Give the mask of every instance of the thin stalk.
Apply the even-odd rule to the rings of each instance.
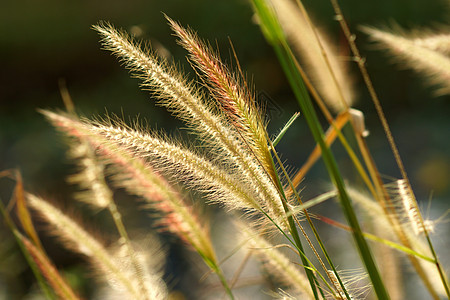
[[[19,238],[20,238],[23,244],[36,263],[42,273],[53,290],[61,299],[72,300],[79,300],[79,299],[72,290],[71,288],[60,275],[58,271],[55,266],[51,263],[49,259],[43,251],[33,244],[34,243],[18,232],[13,233]]]
[[[252,255],[252,250],[248,251],[245,257],[237,269],[234,273],[233,277],[231,281],[230,286],[233,287],[235,286],[245,267]]]
[[[431,263],[435,263],[435,259],[415,251],[412,249],[397,243],[391,241],[363,231],[363,235],[367,238],[377,242],[379,242],[399,251],[406,253],[406,254],[415,256],[425,260]],[[323,216],[317,215],[317,218],[325,223],[335,227],[343,229],[350,232],[352,229],[348,226],[339,222]]]
[[[330,125],[330,129],[334,129],[326,139],[327,144],[330,145],[337,136],[342,144],[364,182],[373,195],[376,197],[375,189],[361,163],[353,150],[340,130],[351,118],[348,112],[344,112],[335,119],[333,119],[330,113],[317,92],[306,74],[296,60],[294,60],[295,65],[304,81],[306,86],[318,105]],[[319,158],[321,149],[320,146],[316,146],[316,147],[306,163],[295,176],[293,181],[296,188],[308,170],[315,162]],[[315,151],[318,154],[314,154]],[[288,193],[292,193],[290,190]]]
[[[344,107],[348,110],[348,104],[345,99],[343,94],[342,89],[336,77],[336,75],[332,67],[328,56],[326,52],[320,39],[316,29],[311,20],[305,8],[300,0],[296,0],[296,2],[301,12],[309,26],[314,35],[316,41],[321,51],[322,56],[324,60],[332,78],[333,82],[337,89],[339,99]]]
[[[325,144],[323,132],[300,74],[296,67],[295,60],[290,50],[277,19],[264,1],[260,0],[253,0],[254,7],[260,18],[262,30],[268,40],[272,45],[296,97],[315,140],[320,146],[323,154],[322,156],[330,176],[338,191],[340,200],[346,217],[353,230],[352,233],[358,249],[372,282],[375,291],[379,299],[389,299],[388,295],[380,276],[369,247],[363,236],[357,219],[349,198],[342,178],[330,150]]]
[[[390,200],[388,195],[385,190],[379,173],[371,156],[370,157],[370,152],[362,136],[354,131],[359,147],[367,168],[374,184],[371,183],[366,174],[360,165],[360,163],[351,156],[352,160],[367,186],[374,197],[379,202],[388,218],[389,221],[402,242],[406,247],[411,247],[411,243],[406,236],[401,226],[399,226],[398,220],[393,216],[397,215],[388,212],[393,209],[392,205],[387,204]],[[344,114],[348,117],[349,106],[348,105],[344,98],[328,59],[327,55],[308,16],[306,11],[300,1],[296,0],[303,14],[307,20],[315,36],[332,77],[339,91],[339,97],[345,110]],[[434,299],[438,299],[438,296],[430,282],[422,267],[415,257],[410,257],[411,262],[424,283],[432,295]],[[300,171],[306,172],[305,171],[313,161],[308,160],[304,170],[303,166],[296,176],[298,180],[305,173],[300,173]],[[330,115],[326,110],[325,105],[320,105],[326,116]],[[339,135],[341,141],[347,150],[346,140]],[[349,118],[352,127],[356,128],[352,118]],[[317,93],[313,93],[317,101]],[[340,131],[334,131],[340,135]],[[352,152],[346,151],[350,154]],[[363,60],[357,60],[358,62]]]
[[[300,255],[302,262],[304,266],[307,277],[309,281],[315,298],[318,299],[318,296],[316,288],[316,283],[323,298],[326,299],[321,288],[318,284],[317,279],[314,274],[309,268],[309,264],[304,253],[305,253],[299,235],[293,216],[288,214],[290,211],[289,207],[287,206],[287,202],[283,187],[279,178],[278,174],[276,173],[276,177],[278,189],[284,201],[282,201],[285,212],[286,212],[291,234],[299,250],[304,255]],[[269,143],[275,156],[278,157],[271,141],[269,139]],[[276,170],[275,165],[272,158],[272,164],[274,169]]]
[[[393,205],[389,195],[386,190],[370,152],[364,139],[359,134],[355,134],[360,149],[378,193],[375,198],[380,204],[389,222],[395,233],[403,245],[410,249],[413,246],[404,231],[403,227],[402,227],[398,218],[398,214],[394,212],[394,205]],[[436,300],[440,298],[436,291],[422,266],[416,256],[408,255],[409,260],[431,295]],[[433,264],[437,262],[433,260]]]
[[[303,258],[308,264],[309,265],[304,265],[305,271],[308,271],[317,272],[318,275],[329,289],[331,290],[331,288],[328,283],[320,272],[319,273],[315,267],[314,267],[312,263],[306,256],[302,250],[300,250],[296,243],[289,237],[289,235],[284,232],[279,226],[266,212],[262,211],[261,211],[274,225],[281,233],[295,248],[299,255],[300,256],[302,257],[303,262]],[[323,294],[322,289],[319,289],[321,292],[322,297],[325,299],[325,297]],[[293,215],[289,213],[287,215],[291,216]],[[317,279],[313,282],[317,283]]]
[[[294,243],[286,234],[273,220],[267,213],[262,210],[261,211],[277,228],[284,236],[288,238],[292,245],[296,246],[297,250],[298,250],[309,281],[314,295],[317,300],[318,298],[317,292],[314,284],[318,284],[317,280],[314,274],[309,266],[309,261],[304,253],[304,249],[301,243],[299,235],[293,219],[293,217],[287,204],[286,196],[284,192],[284,189],[279,178],[272,156],[270,157],[271,167],[274,172],[274,179],[271,175],[270,177],[275,185],[282,201],[283,208],[286,214],[285,216],[288,220],[288,224],[291,235],[294,239]],[[269,143],[269,148],[274,154],[279,159],[277,155],[273,144],[267,136],[267,140]],[[319,290],[323,298],[325,298],[322,290],[319,285]],[[261,163],[256,155],[254,156],[261,166]]]
[[[385,133],[402,177],[407,182],[407,187],[414,200],[413,202],[418,210],[418,206],[404,166],[397,147],[383,110],[380,102],[365,65],[365,60],[362,58],[356,45],[354,36],[351,32],[344,18],[340,7],[337,0],[330,0],[340,25],[348,42],[359,68],[365,83],[375,107]],[[431,239],[422,218],[421,214],[419,214],[419,218],[421,225],[424,229],[424,233],[431,252],[435,260],[435,263],[446,291],[447,297],[450,297],[450,289],[446,277],[433,246]]]
[[[342,281],[339,276],[335,267],[331,260],[325,247],[306,209],[303,210],[303,211],[312,230],[329,264],[336,275],[338,281],[341,287],[347,298],[347,299],[351,299]],[[310,239],[294,215],[294,219],[302,232],[303,236],[304,236],[315,255],[325,272],[329,278],[330,282],[335,282],[331,278],[323,261],[314,246]],[[294,193],[296,198],[301,206],[303,203],[297,191],[289,177],[280,159],[272,145],[271,146],[274,154],[282,170],[285,177],[288,181],[289,185],[291,189]]]
[[[272,142],[273,146],[276,146],[281,140],[287,131],[296,119],[299,117],[300,113],[296,112],[289,120],[281,130],[274,140]]]
[[[275,50],[280,60],[302,110],[306,120],[315,139],[321,148],[322,152],[322,157],[332,180],[336,187],[339,193],[339,197],[347,220],[353,229],[352,233],[361,256],[365,264],[376,293],[380,299],[390,299],[382,281],[368,245],[363,236],[357,219],[349,198],[342,178],[339,171],[335,160],[329,149],[326,145],[324,139],[324,135],[314,109],[298,72],[295,68],[295,64],[292,62],[292,58],[286,50],[287,45],[274,45]]]
[[[202,257],[205,262],[211,269],[219,278],[223,287],[225,288],[226,293],[229,297],[229,298],[233,300],[235,299],[230,287],[221,269],[218,265],[216,261],[213,261],[209,258],[205,256],[199,251],[198,252]]]

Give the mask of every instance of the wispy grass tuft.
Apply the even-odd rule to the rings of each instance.
[[[104,165],[98,161],[93,149],[89,144],[82,140],[74,140],[69,143],[70,148],[69,153],[70,157],[76,161],[79,167],[79,172],[69,177],[68,180],[70,183],[77,184],[81,190],[77,192],[75,196],[79,200],[98,208],[107,208],[110,204],[112,200],[112,193],[108,187],[104,179]]]
[[[21,177],[15,175],[16,189],[7,210],[0,201],[0,210],[49,299],[53,298],[44,277],[57,295],[69,299],[77,299],[76,295],[58,273],[46,255],[35,230],[26,203],[46,220],[54,234],[70,249],[87,257],[106,286],[94,292],[94,297],[104,299],[176,299],[162,278],[163,254],[158,239],[147,231],[170,232],[199,254],[212,273],[216,274],[226,295],[232,300],[246,284],[262,284],[262,278],[239,280],[252,254],[262,259],[265,271],[272,280],[269,294],[278,299],[363,299],[370,295],[369,286],[379,299],[403,298],[402,275],[389,269],[401,265],[400,257],[407,258],[434,300],[449,293],[448,280],[430,239],[435,223],[422,217],[391,132],[361,56],[336,0],[330,0],[352,53],[373,100],[402,176],[401,180],[385,185],[365,141],[368,137],[363,112],[350,107],[354,100],[352,81],[342,57],[309,16],[301,1],[273,0],[253,0],[252,4],[263,33],[274,49],[302,111],[301,118],[305,120],[317,145],[304,165],[292,180],[275,147],[287,131],[294,127],[300,114],[295,114],[273,141],[269,138],[268,121],[255,96],[254,88],[248,84],[235,54],[236,68],[226,65],[215,50],[192,30],[166,17],[180,44],[188,51],[188,59],[200,80],[190,81],[175,65],[152,52],[148,46],[104,21],[93,27],[100,35],[103,48],[115,55],[158,103],[184,122],[188,130],[198,136],[194,143],[190,144],[147,128],[135,120],[130,126],[117,117],[78,118],[67,90],[63,86],[61,92],[69,113],[40,111],[58,130],[69,137],[70,156],[78,164],[78,173],[68,179],[80,187],[75,198],[91,205],[92,209],[109,211],[119,235],[113,246],[108,246],[55,206],[30,193],[25,193]],[[449,46],[448,35],[420,34],[408,36],[364,28],[373,38],[385,44],[403,60],[412,62],[415,68],[437,78],[444,93],[448,93]],[[315,224],[317,219],[352,234],[354,243],[344,243],[355,248],[367,273],[339,271]],[[113,196],[116,190],[124,191],[138,199],[141,208],[148,209],[153,217],[153,227],[146,228],[147,242],[129,239],[122,213]],[[209,233],[215,229],[200,211],[204,203],[217,205],[210,213],[223,208],[236,219],[238,247],[225,255],[216,245],[235,244],[219,235],[217,242]],[[334,189],[304,203],[296,188],[319,158],[323,159]],[[330,148],[338,136],[371,196],[365,196],[363,187],[353,188],[339,166],[340,158]],[[338,199],[348,226],[311,211],[334,196]],[[247,254],[229,283],[228,259],[243,246]],[[309,94],[311,94],[331,127],[326,134]],[[23,230],[23,235],[9,216],[9,210],[14,206]],[[286,240],[271,244],[266,238],[269,234]],[[349,134],[357,141],[355,151],[344,135]],[[296,260],[289,259],[279,248],[291,250]],[[335,118],[323,103],[322,98],[338,113]],[[0,172],[0,178],[10,175],[10,171]],[[213,281],[208,293],[219,284]],[[307,222],[297,216],[302,212]],[[293,50],[298,50],[299,62]],[[353,126],[343,129],[348,122]]]
[[[265,263],[268,267],[267,268],[269,274],[286,284],[291,290],[301,293],[304,299],[314,299],[314,297],[307,277],[298,270],[295,266],[284,254],[277,250],[277,246],[272,245],[261,236],[257,232],[241,222],[236,222],[237,226],[242,233],[242,237],[246,242],[248,250],[257,254]]]
[[[136,279],[136,275],[133,270],[130,271],[131,264],[130,257],[127,257],[127,262],[128,268],[124,268],[123,262],[119,261],[118,257],[111,255],[98,239],[93,236],[86,231],[78,224],[54,206],[36,196],[29,194],[27,198],[29,203],[33,209],[37,211],[52,225],[53,233],[71,249],[88,257],[97,267],[106,280],[114,282],[114,286],[117,290],[125,293],[129,297],[136,299],[164,299],[167,293],[165,285],[159,279],[150,276],[146,282],[147,290],[148,294],[140,294],[139,283]]]
[[[174,72],[175,67],[169,67],[166,63],[160,62],[153,56],[145,51],[141,50],[139,46],[132,42],[126,34],[115,30],[111,25],[103,24],[94,27],[103,37],[105,48],[111,51],[122,59],[135,75],[144,81],[143,86],[154,92],[159,96],[161,104],[165,106],[177,116],[187,123],[189,127],[199,134],[208,145],[212,145],[212,152],[216,155],[216,159],[226,165],[230,165],[229,172],[240,172],[243,176],[243,182],[247,184],[245,189],[252,193],[257,193],[252,197],[262,203],[257,206],[252,205],[253,209],[259,206],[269,207],[270,215],[277,215],[277,220],[283,228],[287,227],[286,222],[282,216],[284,211],[283,206],[276,187],[271,179],[261,166],[260,161],[264,162],[268,157],[256,157],[247,151],[249,142],[243,141],[240,135],[232,125],[231,127],[221,115],[213,112],[214,105],[210,104],[206,105],[192,85],[187,83],[178,72]],[[266,154],[269,151],[265,147]]]
[[[332,43],[325,33],[320,30],[317,25],[311,23],[308,15],[304,15],[298,5],[294,1],[286,0],[271,0],[270,2],[273,6],[288,40],[298,55],[301,63],[305,68],[307,74],[310,79],[327,104],[335,111],[340,112],[355,102],[355,94],[353,86],[353,81],[349,73],[347,64],[349,60],[344,51],[338,52],[336,45]],[[346,105],[342,104],[345,100]]]
[[[433,40],[428,40],[423,38],[419,39],[408,37],[404,33],[400,32],[393,33],[369,27],[363,27],[362,30],[369,35],[371,39],[375,41],[382,47],[388,50],[399,61],[406,66],[415,70],[420,73],[428,74],[428,82],[438,87],[436,91],[438,95],[446,94],[450,94],[450,57],[441,51],[446,48],[448,53],[448,36],[444,36],[442,39],[433,37]]]
[[[244,78],[240,78],[241,74],[234,75],[220,60],[218,54],[214,53],[206,43],[200,40],[192,30],[186,29],[176,22],[167,17],[172,29],[179,38],[179,42],[189,53],[190,60],[199,71],[213,98],[217,101],[231,123],[236,129],[245,142],[245,146],[243,150],[252,153],[260,162],[264,168],[271,176],[275,180],[275,171],[273,168],[272,159],[267,146],[268,144],[266,128],[266,123],[263,119],[264,114],[257,106],[255,99],[254,92],[250,91],[247,83]]]

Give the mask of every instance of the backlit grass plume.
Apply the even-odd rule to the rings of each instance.
[[[113,285],[119,293],[124,293],[126,298],[135,299],[165,299],[167,293],[166,288],[161,279],[146,272],[143,275],[146,281],[146,285],[145,293],[142,292],[136,279],[136,275],[133,271],[132,264],[128,256],[126,266],[124,269],[124,261],[113,255],[94,237],[86,231],[78,224],[55,207],[47,202],[36,196],[29,194],[28,201],[32,208],[39,212],[52,226],[55,234],[61,241],[65,242],[68,247],[75,251],[88,257],[97,266],[103,277]],[[146,270],[145,265],[140,262],[143,270]]]
[[[111,180],[116,186],[124,188],[130,193],[141,197],[150,208],[157,213],[159,219],[157,224],[160,229],[169,231],[179,237],[198,252],[205,262],[219,277],[224,285],[227,285],[221,271],[206,227],[201,225],[192,207],[187,205],[178,192],[141,157],[120,144],[112,143],[102,136],[95,136],[86,128],[90,127],[71,116],[45,111],[41,112],[59,129],[69,135],[80,140],[87,141],[93,148],[97,149],[97,154],[102,160],[102,164],[111,164],[112,173]]]
[[[362,112],[350,108],[354,100],[352,81],[347,75],[348,71],[339,54],[310,19],[301,1],[277,0],[252,0],[253,8],[264,36],[274,49],[301,111],[293,116],[273,141],[269,138],[268,121],[236,58],[236,68],[222,62],[218,53],[192,30],[165,16],[179,44],[188,52],[187,56],[197,78],[192,81],[172,63],[159,57],[144,44],[104,21],[92,27],[100,34],[102,47],[116,56],[157,103],[185,123],[190,133],[196,135],[191,143],[145,127],[137,121],[128,124],[116,116],[79,118],[66,92],[61,91],[69,113],[40,110],[53,126],[67,137],[70,157],[77,163],[77,173],[69,177],[69,182],[78,186],[75,199],[89,204],[94,211],[109,214],[118,238],[108,246],[57,207],[30,193],[25,193],[20,175],[12,176],[17,183],[7,209],[0,200],[0,210],[47,296],[52,299],[49,285],[60,298],[77,299],[77,295],[53,266],[38,238],[26,203],[50,225],[52,231],[68,248],[89,258],[93,269],[103,280],[104,285],[93,292],[95,299],[178,299],[178,272],[172,272],[172,267],[180,262],[168,254],[167,274],[163,274],[163,248],[152,232],[174,234],[188,249],[196,251],[210,269],[190,268],[204,273],[202,279],[214,272],[206,290],[195,286],[192,298],[217,299],[217,289],[230,299],[248,299],[249,295],[240,292],[248,287],[280,299],[363,299],[371,296],[386,300],[407,296],[409,291],[403,288],[403,273],[390,271],[400,265],[400,258],[406,258],[433,299],[450,294],[447,277],[430,239],[434,223],[423,219],[391,132],[361,56],[336,0],[330,0],[339,23],[372,98],[401,174],[401,179],[386,185],[365,140],[368,136]],[[405,62],[412,62],[414,68],[433,76],[444,94],[449,93],[450,65],[448,35],[424,35],[409,37],[366,28],[372,38],[387,46]],[[291,179],[285,165],[275,148],[299,115],[307,124],[317,146],[296,176]],[[335,188],[309,201],[303,201],[296,189],[301,181],[308,182],[307,173],[320,157]],[[148,211],[152,219],[142,230],[151,237],[148,244],[130,238],[126,225],[138,223],[129,219],[128,209],[136,208]],[[335,196],[347,225],[315,212],[315,204],[328,205]],[[343,240],[341,235],[322,237],[320,221],[334,226],[333,230],[345,230],[354,243]],[[345,246],[338,250],[360,257],[348,263],[328,247],[328,242]],[[245,265],[256,266],[252,254],[263,260],[263,268],[271,284]],[[122,215],[122,205],[115,204],[116,196],[126,194],[139,202],[127,202],[127,214]],[[352,165],[331,148],[337,137],[350,157]],[[356,264],[365,268],[363,276],[337,271]],[[11,207],[15,209],[22,228],[18,228],[9,214]],[[335,120],[322,102],[322,98],[339,114]],[[346,174],[354,174],[362,185],[355,188]],[[329,131],[323,132],[323,116],[331,124]],[[0,172],[0,178],[10,176],[13,172]],[[203,213],[204,204],[216,206]],[[247,256],[233,255],[244,248]],[[292,259],[280,249],[292,250]],[[316,100],[322,115],[312,101],[310,95]],[[296,154],[298,147],[293,146],[290,152]],[[293,50],[298,50],[299,62]],[[344,127],[349,120],[353,126]],[[320,210],[328,215],[330,209]],[[266,287],[272,292],[260,291]],[[238,230],[231,230],[232,223]]]
[[[111,139],[140,151],[148,153],[180,166],[191,176],[202,179],[208,186],[215,185],[219,191],[225,190],[218,187],[223,185],[228,193],[238,193],[239,197],[229,197],[223,203],[231,208],[240,207],[257,209],[264,207],[271,217],[276,219],[281,228],[288,228],[284,216],[284,210],[277,187],[265,168],[261,165],[261,161],[267,165],[268,150],[264,150],[265,157],[261,157],[261,151],[253,153],[248,148],[254,141],[245,139],[237,132],[236,128],[227,123],[222,114],[218,114],[200,98],[199,93],[176,72],[174,67],[169,67],[131,41],[127,35],[114,29],[111,25],[100,24],[94,28],[102,35],[105,48],[111,51],[122,59],[131,70],[133,74],[143,80],[143,86],[156,93],[162,105],[166,106],[198,133],[208,145],[212,145],[212,151],[220,165],[227,167],[225,170],[217,167],[192,152],[148,134],[142,134],[134,130],[129,131],[124,128],[115,128],[102,125],[96,126],[95,130]],[[229,174],[236,172],[242,175],[239,182],[231,179]],[[184,157],[184,162],[180,164],[180,157]],[[262,142],[258,141],[260,149]]]
[[[418,36],[412,38],[413,43],[418,46],[423,47],[445,54],[450,54],[450,34],[444,32],[442,33],[424,32],[419,31],[417,34]]]
[[[383,232],[383,237],[386,237],[391,240],[397,240],[396,234],[381,206],[367,195],[354,189],[349,189],[349,192],[352,198],[359,207],[369,216],[377,230]],[[417,220],[412,221],[408,218],[408,214],[403,208],[398,212],[400,215],[400,219],[406,220],[404,224],[406,236],[414,253],[416,252],[430,258],[431,254],[423,239],[416,234],[414,227],[420,225],[416,224],[411,224],[411,222],[416,222]],[[419,268],[422,269],[416,272],[424,272],[424,279],[426,285],[430,285],[439,295],[445,295],[446,293],[445,288],[439,278],[439,274],[436,268],[432,268],[431,259],[427,260],[422,259],[416,261],[419,266],[414,265],[415,268]],[[394,182],[394,186],[398,186],[398,182]],[[401,202],[402,198],[398,198]],[[404,184],[401,181],[400,184]]]
[[[371,39],[378,43],[382,47],[387,49],[390,53],[394,55],[396,59],[409,68],[411,68],[418,72],[428,75],[428,81],[433,85],[437,85],[437,94],[450,94],[450,58],[448,54],[449,44],[449,40],[448,35],[436,36],[432,36],[428,39],[424,37],[416,38],[414,36],[410,37],[403,33],[393,33],[370,27],[363,27],[363,31],[369,35]]]
[[[102,208],[108,207],[112,200],[112,193],[106,184],[104,177],[104,165],[97,158],[93,149],[87,142],[82,139],[77,140],[73,139],[69,144],[70,147],[69,154],[77,163],[79,168],[79,172],[69,177],[68,182],[79,185],[80,191],[78,191],[76,195],[77,199],[95,207]]]
[[[271,0],[270,2],[273,6],[282,26],[287,38],[300,57],[302,66],[305,66],[305,71],[317,90],[329,106],[334,110],[338,112],[353,104],[355,100],[354,90],[351,77],[348,73],[345,55],[338,53],[337,48],[329,39],[316,25],[311,23],[309,16],[303,14],[300,8],[295,1],[287,0]]]
[[[127,149],[107,142],[100,137],[96,137],[89,135],[87,130],[83,130],[81,124],[76,120],[66,115],[53,113],[48,111],[42,111],[49,120],[58,128],[67,134],[79,139],[87,140],[97,151],[97,155],[102,159],[102,163],[113,165],[110,171],[112,174],[111,179],[114,185],[124,188],[132,194],[142,197],[149,208],[151,208],[160,214],[160,219],[159,224],[163,230],[167,230],[177,235],[204,255],[210,259],[215,260],[215,255],[206,229],[201,226],[192,208],[186,204],[179,193],[143,159],[134,155]]]
[[[248,86],[241,74],[237,75],[233,74],[220,60],[217,54],[213,53],[209,46],[199,39],[193,31],[184,28],[179,24],[167,17],[172,28],[175,33],[179,38],[179,42],[189,53],[189,57],[191,61],[198,69],[203,79],[214,98],[222,108],[228,118],[245,141],[247,147],[242,149],[251,153],[258,158],[265,169],[272,177],[275,181],[275,172],[269,150],[266,129],[266,124],[262,118],[263,114],[257,107],[253,92],[248,90]]]

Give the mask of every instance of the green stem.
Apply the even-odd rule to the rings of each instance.
[[[397,164],[403,179],[407,182],[408,188],[414,199],[413,204],[418,211],[418,206],[408,178],[407,174],[391,131],[383,110],[379,99],[365,65],[365,61],[361,56],[354,40],[354,34],[353,36],[344,18],[339,4],[337,0],[330,0],[331,3],[336,14],[337,19],[342,29],[359,68],[364,81],[373,102],[378,115]],[[424,233],[428,244],[436,263],[436,265],[446,292],[447,297],[450,297],[450,291],[448,282],[432,243],[429,235],[424,225],[422,216],[419,213],[420,222],[424,229]],[[434,290],[429,288],[431,294],[435,294]],[[433,297],[437,299],[439,297],[435,296]]]
[[[338,190],[339,198],[347,220],[352,228],[352,233],[358,249],[372,282],[375,291],[379,299],[389,299],[388,295],[380,276],[369,247],[364,238],[340,173],[335,160],[330,150],[327,146],[324,140],[324,134],[313,106],[303,82],[300,72],[296,67],[296,62],[287,43],[280,25],[274,13],[270,9],[264,0],[253,0],[252,2],[257,13],[260,18],[261,27],[264,34],[269,43],[271,43],[280,62],[303,113],[314,138],[319,145],[322,151],[322,157],[332,181]]]
[[[325,297],[321,288],[317,281],[317,279],[314,274],[309,267],[309,263],[306,258],[303,246],[302,245],[297,228],[295,223],[294,218],[290,211],[289,207],[287,206],[287,202],[286,197],[284,193],[284,189],[279,178],[278,173],[276,173],[276,183],[281,196],[283,200],[282,202],[284,210],[285,210],[289,225],[290,229],[291,236],[292,236],[296,245],[299,250],[304,255],[300,255],[303,264],[305,268],[306,274],[309,281],[315,298],[318,299],[318,293],[317,295],[316,285],[317,285],[321,294],[324,299]],[[280,160],[271,141],[269,139],[270,146],[272,150],[278,161]],[[276,170],[275,165],[273,159],[272,160],[273,169]],[[281,163],[280,166],[284,169]]]
[[[389,298],[374,261],[368,245],[365,240],[350,201],[342,178],[339,171],[335,160],[330,150],[325,144],[323,131],[320,127],[318,119],[308,95],[296,69],[291,66],[295,66],[289,52],[283,46],[277,45],[275,50],[287,75],[289,81],[294,92],[315,140],[319,145],[322,151],[322,156],[331,178],[338,191],[340,201],[343,207],[344,213],[353,230],[352,233],[361,256],[365,264],[374,287],[375,291],[380,299],[389,299]]]
[[[234,300],[235,299],[231,289],[221,269],[218,265],[216,261],[211,260],[210,258],[206,256],[200,251],[197,252],[202,256],[202,257],[204,261],[210,268],[219,278],[221,282],[221,283],[230,299]]]
[[[286,49],[287,45],[279,45],[274,45],[275,51],[280,61],[298,101],[315,140],[319,145],[322,151],[322,155],[324,162],[332,180],[338,191],[340,200],[346,217],[353,230],[352,233],[361,256],[365,264],[377,295],[379,299],[389,299],[389,298],[374,261],[368,245],[365,240],[349,198],[342,178],[339,171],[335,160],[324,140],[324,135],[317,116],[315,112],[304,85],[298,72],[295,68],[290,52]]]

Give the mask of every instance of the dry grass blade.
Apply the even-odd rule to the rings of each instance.
[[[44,252],[44,249],[39,238],[35,228],[32,221],[30,213],[26,204],[25,195],[25,190],[24,192],[22,177],[18,170],[15,175],[16,183],[14,194],[14,198],[16,206],[17,215],[21,224],[23,228],[27,234],[32,240],[34,244],[40,251]]]
[[[67,283],[61,276],[58,271],[45,254],[25,237],[21,235],[21,239],[25,247],[30,254],[36,264],[43,275],[47,280],[52,288],[61,299],[74,300],[80,299],[73,291],[71,287]]]

